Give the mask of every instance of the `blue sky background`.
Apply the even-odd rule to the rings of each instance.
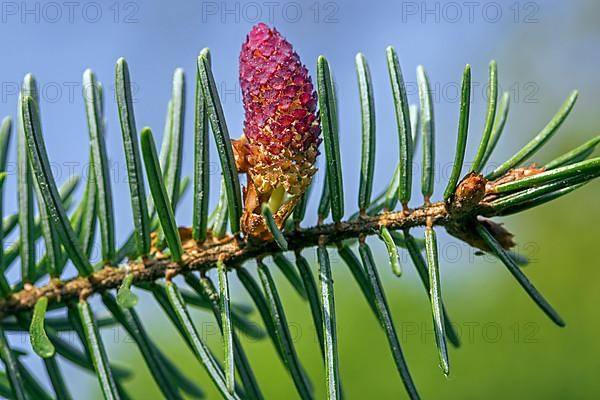
[[[498,60],[500,89],[511,91],[511,110],[504,137],[491,161],[502,162],[540,130],[558,109],[572,89],[580,89],[578,104],[554,142],[537,157],[541,163],[596,134],[598,125],[600,17],[600,4],[594,0],[562,1],[506,2],[334,1],[221,2],[141,0],[97,2],[1,2],[0,29],[0,116],[15,116],[18,89],[25,73],[32,72],[40,84],[42,123],[50,158],[56,164],[55,176],[63,183],[71,173],[81,175],[87,162],[88,135],[81,86],[82,72],[91,67],[106,87],[107,144],[113,172],[113,183],[118,240],[123,240],[131,229],[129,194],[114,94],[114,69],[116,58],[124,56],[129,64],[134,90],[137,129],[150,125],[160,143],[174,68],[183,67],[186,73],[187,102],[185,124],[184,172],[192,176],[192,130],[196,56],[202,48],[209,46],[231,136],[238,137],[242,129],[243,111],[237,77],[239,49],[250,27],[260,20],[276,27],[291,42],[314,77],[316,59],[321,53],[327,57],[334,73],[339,99],[340,133],[346,197],[346,216],[355,211],[360,152],[360,116],[353,56],[360,51],[367,56],[373,78],[378,127],[376,192],[389,181],[397,159],[397,139],[384,48],[392,44],[399,54],[411,102],[417,103],[415,69],[420,63],[426,67],[434,91],[438,162],[447,175],[453,157],[458,114],[458,92],[464,64],[471,63],[474,83],[468,158],[473,156],[484,122],[488,64],[491,59]],[[16,154],[13,148],[9,161],[9,179],[4,202],[8,211],[16,210]],[[176,215],[180,225],[191,222],[190,194]],[[435,199],[441,197],[446,177],[438,174]],[[215,162],[212,183],[216,195],[220,170]],[[420,203],[420,192],[415,185],[413,204]],[[311,206],[309,221],[314,220],[316,213]],[[211,158],[216,162],[216,153],[211,149]],[[445,278],[454,282],[456,273]]]
[[[511,114],[507,127],[511,140],[502,142],[492,161],[501,161],[542,127],[572,89],[581,89],[579,104],[566,127],[584,124],[598,92],[599,81],[594,62],[597,57],[598,30],[589,22],[598,7],[594,2],[564,2],[556,1],[509,3],[483,2],[469,7],[461,3],[381,2],[274,2],[271,7],[268,2],[174,2],[142,1],[138,2],[76,2],[70,7],[60,3],[37,3],[12,9],[5,3],[0,28],[3,58],[0,68],[2,82],[0,108],[2,115],[15,115],[18,86],[27,72],[33,72],[40,85],[43,125],[51,159],[57,166],[56,177],[62,181],[73,171],[81,174],[87,161],[88,136],[81,90],[81,75],[86,68],[92,68],[107,88],[105,97],[109,156],[113,164],[116,205],[127,204],[127,188],[114,95],[114,63],[122,55],[128,60],[134,85],[137,127],[151,126],[160,141],[173,70],[180,66],[186,71],[188,102],[186,110],[187,143],[191,143],[196,55],[204,47],[211,47],[215,73],[232,137],[239,136],[244,119],[237,74],[239,49],[249,28],[258,20],[274,25],[291,41],[314,76],[316,56],[327,55],[334,72],[339,95],[342,156],[346,173],[347,212],[353,212],[358,172],[359,146],[360,121],[354,63],[354,55],[361,50],[367,56],[373,76],[377,110],[378,146],[377,184],[382,185],[389,180],[397,155],[395,125],[385,59],[385,46],[393,45],[399,54],[411,102],[418,102],[415,67],[422,63],[428,71],[434,92],[438,150],[437,159],[447,177],[454,145],[458,111],[458,92],[464,64],[471,63],[474,81],[470,149],[476,148],[483,123],[486,97],[488,62],[494,58],[498,61],[500,89],[512,92]],[[119,238],[130,229],[125,222],[129,207],[117,207]],[[191,173],[192,145],[185,148],[185,171]],[[190,207],[181,207],[179,221],[189,221]],[[7,196],[8,207],[14,204],[14,196]],[[214,183],[218,182],[218,167],[215,163]]]

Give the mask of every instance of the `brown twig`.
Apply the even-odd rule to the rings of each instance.
[[[79,277],[63,282],[53,282],[41,287],[34,287],[22,290],[0,301],[0,315],[4,316],[31,309],[42,295],[48,297],[50,303],[66,302],[78,299],[82,293],[96,293],[119,286],[127,273],[133,274],[134,282],[148,282],[163,278],[168,270],[171,277],[183,273],[196,270],[205,271],[213,267],[220,257],[230,266],[237,266],[247,260],[279,251],[276,244],[271,241],[265,242],[255,242],[244,240],[229,240],[198,245],[188,240],[184,246],[185,253],[180,263],[173,263],[169,258],[162,255],[142,261],[130,260],[128,270],[107,266],[87,277]],[[429,217],[434,225],[444,225],[450,220],[446,205],[442,203],[435,203],[425,207],[417,208],[407,213],[403,212],[385,213],[372,217],[362,217],[354,221],[348,221],[335,224],[324,224],[304,229],[300,229],[285,233],[290,252],[317,245],[320,237],[327,243],[334,243],[351,238],[357,238],[361,235],[376,234],[382,225],[391,230],[404,229],[424,225]]]
[[[39,298],[47,296],[50,304],[69,302],[80,298],[82,294],[88,295],[119,287],[126,274],[132,274],[135,282],[151,282],[169,275],[170,279],[180,274],[192,271],[204,273],[215,265],[219,259],[223,261],[230,267],[234,268],[249,260],[281,251],[273,241],[263,241],[230,236],[222,239],[210,239],[200,245],[191,239],[191,228],[179,228],[185,252],[180,263],[171,262],[168,256],[155,249],[153,257],[142,260],[130,260],[127,269],[108,265],[87,277],[78,277],[62,282],[55,279],[43,287],[29,287],[0,300],[0,317],[32,309]],[[418,226],[444,226],[450,234],[482,250],[488,250],[475,231],[474,226],[478,223],[485,223],[503,246],[509,249],[513,244],[512,235],[501,226],[484,217],[493,217],[495,212],[484,199],[487,181],[479,175],[471,174],[466,176],[458,186],[454,196],[448,202],[429,203],[415,209],[404,208],[398,212],[387,212],[371,217],[364,215],[354,220],[330,224],[321,224],[305,229],[298,228],[285,233],[289,251],[298,252],[305,248],[325,244],[334,244],[347,239],[356,238],[363,241],[366,236],[377,234],[383,225],[389,230],[406,230]]]

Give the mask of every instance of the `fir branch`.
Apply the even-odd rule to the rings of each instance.
[[[127,270],[108,265],[87,277],[79,277],[63,282],[54,281],[44,286],[21,290],[0,301],[0,315],[11,315],[17,312],[32,309],[39,298],[44,296],[48,298],[49,303],[64,303],[78,299],[84,294],[88,295],[119,287],[128,273],[132,275],[134,284],[142,282],[151,282],[164,277],[167,273],[171,276],[192,271],[206,271],[214,267],[220,257],[228,265],[235,268],[247,260],[281,251],[275,241],[256,242],[239,239],[230,236],[217,242],[209,240],[202,244],[197,244],[191,240],[186,241],[181,263],[176,263],[167,256],[162,255],[142,261],[138,260],[131,260]],[[389,230],[401,230],[425,225],[427,218],[431,218],[433,225],[446,225],[453,219],[445,203],[439,202],[412,210],[408,213],[401,212],[385,213],[370,217],[365,217],[352,221],[346,221],[334,224],[323,224],[308,228],[284,233],[288,244],[288,250],[293,251],[316,246],[321,236],[329,245],[364,235],[377,235],[382,225]],[[180,232],[189,230],[180,227]]]

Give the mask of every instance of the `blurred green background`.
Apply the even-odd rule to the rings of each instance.
[[[360,120],[353,56],[362,50],[369,60],[375,87],[378,130],[376,191],[388,182],[397,159],[395,124],[384,54],[385,45],[393,44],[399,52],[412,103],[417,101],[414,70],[419,63],[426,66],[434,87],[439,170],[434,199],[440,198],[453,156],[458,112],[457,92],[464,63],[472,63],[474,84],[469,151],[472,158],[483,125],[488,61],[494,57],[498,62],[500,88],[511,92],[511,110],[502,143],[492,157],[492,163],[503,162],[543,127],[574,87],[580,90],[580,97],[573,113],[555,138],[534,160],[543,163],[598,134],[600,39],[600,3],[594,0],[490,2],[378,2],[366,1],[274,2],[274,13],[269,15],[267,2],[256,2],[262,18],[243,2],[199,2],[115,1],[119,14],[103,3],[101,19],[94,23],[76,13],[74,21],[68,21],[65,13],[57,23],[4,13],[0,31],[0,44],[7,61],[0,65],[3,94],[0,106],[3,115],[14,114],[16,94],[9,89],[31,70],[48,91],[42,91],[43,122],[51,157],[63,182],[69,165],[86,162],[88,140],[81,98],[69,96],[65,88],[79,80],[84,67],[93,67],[110,91],[116,58],[127,57],[134,81],[138,127],[148,125],[160,132],[174,67],[183,66],[187,72],[188,100],[192,99],[196,55],[201,48],[209,45],[232,138],[241,132],[243,113],[237,83],[238,51],[246,33],[259,19],[277,27],[293,44],[313,75],[316,56],[326,54],[332,66],[338,91],[347,216],[354,212],[358,178]],[[443,294],[449,313],[461,334],[462,348],[451,350],[451,375],[446,379],[438,366],[428,300],[405,251],[401,251],[405,274],[400,279],[391,274],[383,245],[371,239],[406,358],[424,399],[503,399],[507,398],[590,399],[600,398],[600,312],[600,269],[598,239],[600,232],[600,183],[595,182],[548,205],[502,220],[516,236],[518,252],[532,259],[525,272],[567,322],[566,328],[557,328],[542,314],[498,261],[477,255],[465,245],[441,232],[440,243]],[[406,397],[382,332],[347,269],[336,253],[332,252],[342,382],[346,399],[389,399]],[[318,398],[324,398],[323,368],[308,305],[294,292],[278,270],[274,269],[299,355],[311,377]],[[152,298],[140,292],[139,310],[151,335],[188,376],[200,383],[209,399],[219,398],[200,364],[195,360]],[[242,341],[267,399],[296,398],[292,383],[268,340],[256,342],[244,337]],[[124,330],[106,329],[103,334],[111,360],[131,367],[137,376],[126,385],[134,399],[157,398],[161,395]],[[131,230],[130,208],[114,99],[107,96],[108,143],[111,161],[115,163],[115,194],[118,236],[121,241]],[[64,363],[75,398],[100,398],[95,378]],[[221,353],[216,324],[208,313],[194,310],[193,317],[217,355]],[[190,193],[178,211],[178,224],[191,223]],[[235,302],[250,302],[234,276],[231,293]],[[191,144],[192,102],[187,102],[186,139]],[[185,171],[191,176],[192,145],[185,146]],[[315,208],[319,190],[314,190],[307,225],[315,221]],[[39,360],[32,360],[33,369],[46,379]],[[215,195],[220,175],[217,165],[212,180]],[[15,209],[15,196],[7,196],[7,210]],[[21,338],[17,345],[29,351],[28,341]],[[416,185],[412,205],[421,201]],[[304,254],[314,263],[314,250],[306,250]],[[98,303],[93,306],[98,315],[105,313]],[[63,88],[58,99],[52,89]]]
[[[404,351],[423,398],[507,398],[588,399],[597,398],[600,345],[597,340],[600,329],[597,306],[600,301],[597,238],[594,228],[600,221],[595,209],[600,191],[590,185],[575,194],[507,222],[516,233],[520,246],[527,245],[523,252],[532,255],[534,261],[525,271],[566,320],[566,328],[557,328],[538,310],[499,262],[469,262],[472,255],[464,245],[441,243],[453,261],[460,248],[464,256],[456,263],[442,262],[443,293],[449,313],[461,332],[462,348],[450,350],[452,374],[446,379],[438,366],[428,302],[417,276],[404,255],[405,276],[397,279],[390,271],[383,249],[379,246],[378,261]],[[381,399],[406,398],[404,390],[388,350],[387,341],[347,269],[332,252],[332,257],[339,262],[334,265],[336,305],[342,382],[346,399],[377,398]],[[307,303],[303,302],[280,274],[276,273],[298,352],[313,380],[318,398],[324,398],[323,367]],[[268,341],[254,342],[247,338],[243,343],[267,398],[296,398],[293,385]],[[200,364],[192,356],[156,306],[148,299],[147,314],[153,321],[153,335],[190,376],[204,383],[209,398],[218,398]],[[138,371],[143,378],[134,380],[128,387],[135,398],[157,397],[157,389],[143,366]],[[221,350],[216,326],[207,313],[194,313],[199,329],[205,333],[217,355]],[[113,359],[140,366],[141,358],[132,345],[120,342],[111,349]],[[246,300],[237,283],[232,290],[236,300]]]

